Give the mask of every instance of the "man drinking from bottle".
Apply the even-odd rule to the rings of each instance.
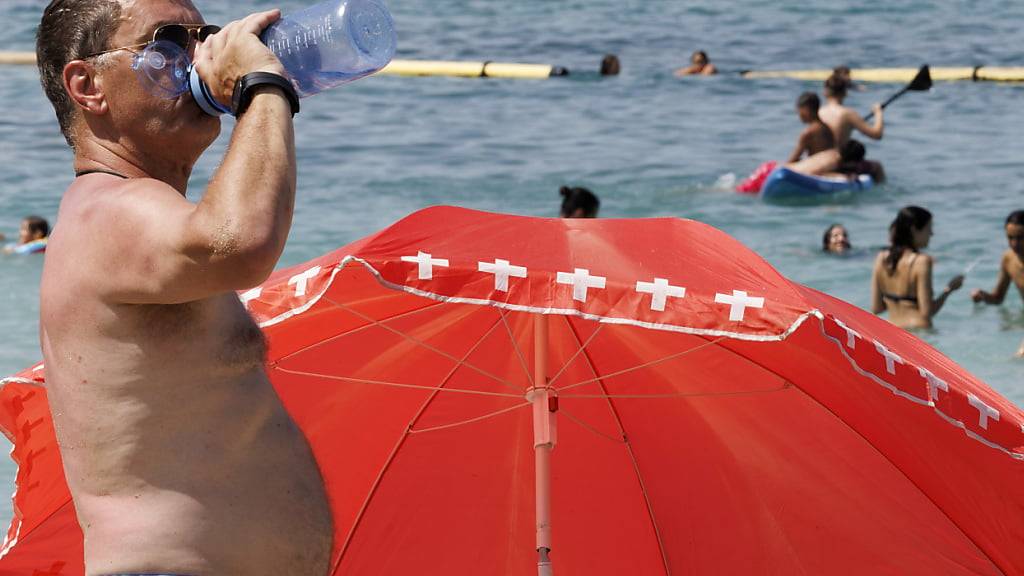
[[[292,120],[294,96],[287,82],[252,81],[254,72],[282,76],[281,64],[256,36],[279,17],[278,11],[257,13],[218,29],[208,26],[189,0],[53,0],[44,12],[38,34],[37,53],[42,82],[74,155],[75,179],[62,198],[58,226],[50,237],[41,289],[41,340],[47,373],[47,390],[68,482],[84,537],[87,575],[170,574],[201,576],[324,576],[329,570],[333,523],[322,480],[307,441],[282,406],[264,371],[264,339],[235,293],[261,283],[274,268],[290,230],[295,190],[295,158]],[[186,200],[186,186],[195,161],[219,134],[219,120],[202,112],[188,94],[172,99],[155,98],[138,83],[135,57],[155,40],[173,42],[193,54],[199,73],[218,102],[232,102],[238,117],[227,153],[197,203]]]

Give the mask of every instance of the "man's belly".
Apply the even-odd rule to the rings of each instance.
[[[102,434],[90,435],[77,429],[76,444],[62,447],[65,467],[86,541],[87,574],[149,573],[220,574],[321,576],[327,573],[333,529],[322,480],[305,438],[284,411],[268,382],[246,383],[248,395],[222,410],[200,405],[191,410],[186,406],[143,417],[107,415]]]

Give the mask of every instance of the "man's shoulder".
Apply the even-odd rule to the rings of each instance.
[[[98,182],[83,182],[77,181],[71,185],[62,199],[60,211],[63,216],[70,216],[76,221],[84,224],[101,223],[128,217],[141,211],[153,210],[170,201],[183,199],[181,195],[169,185],[158,180],[146,178],[135,178],[131,179],[110,179]]]

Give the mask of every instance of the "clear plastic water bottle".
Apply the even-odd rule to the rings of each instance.
[[[280,60],[299,97],[303,98],[374,73],[387,65],[395,54],[396,40],[393,22],[387,8],[379,0],[329,0],[301,11],[284,16],[265,30],[260,38]],[[198,105],[209,114],[218,115],[230,111],[230,107],[215,100],[193,67],[189,72],[189,87]]]

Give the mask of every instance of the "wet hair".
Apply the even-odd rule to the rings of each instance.
[[[907,250],[917,252],[913,242],[913,231],[923,229],[932,219],[932,215],[927,209],[913,205],[904,207],[900,210],[890,226],[890,242],[889,253],[885,259],[885,263],[890,275],[894,273],[897,265],[903,253]]]
[[[846,142],[839,150],[840,157],[843,163],[856,163],[864,160],[866,152],[864,145],[857,140],[852,138]]]
[[[76,106],[66,91],[63,82],[63,70],[67,63],[107,49],[111,38],[119,26],[121,7],[119,2],[112,0],[52,0],[45,10],[37,32],[36,43],[36,55],[40,78],[43,89],[54,108],[61,131],[70,146],[74,147],[71,129]]]
[[[566,218],[571,217],[577,210],[582,209],[584,217],[591,218],[596,217],[600,206],[600,201],[596,195],[586,188],[580,187],[572,187],[562,186],[559,191],[563,199],[561,206],[561,217]]]
[[[848,66],[842,65],[834,68],[833,71],[833,75],[845,78],[850,78],[851,70]]]
[[[28,231],[32,234],[36,234],[41,233],[42,237],[46,237],[49,236],[50,228],[46,219],[36,215],[31,215],[24,218],[23,222],[27,224]]]
[[[621,67],[620,61],[616,55],[612,54],[606,54],[601,62],[600,69],[600,73],[602,76],[617,75],[619,74]]]
[[[1024,210],[1016,210],[1009,214],[1004,225],[1019,225],[1024,226]]]
[[[827,78],[824,83],[824,91],[827,96],[831,96],[837,98],[844,98],[848,91],[850,84],[848,77],[838,74],[834,73]]]
[[[820,107],[820,100],[817,94],[813,92],[808,91],[803,93],[798,97],[797,104],[797,108],[808,108],[812,114],[816,116]]]
[[[822,244],[822,250],[825,252],[829,252],[830,242],[830,238],[832,231],[836,228],[841,228],[845,229],[842,224],[838,223],[833,223],[827,227],[823,235]],[[847,240],[846,245],[848,249],[851,246]]]
[[[691,56],[691,63],[695,57],[700,56],[703,60],[705,64],[710,62],[709,58],[706,52],[702,50],[698,50],[693,52]]]

